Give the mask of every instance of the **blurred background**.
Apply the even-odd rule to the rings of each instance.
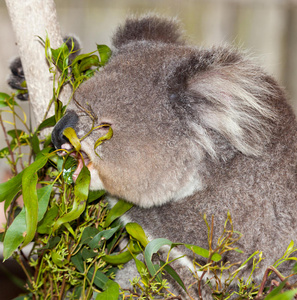
[[[253,54],[258,62],[266,71],[275,76],[286,89],[292,105],[297,114],[297,0],[83,0],[56,0],[58,17],[63,35],[74,34],[81,40],[83,52],[87,53],[96,49],[96,43],[110,45],[110,39],[118,24],[123,22],[127,15],[154,12],[171,17],[176,16],[180,19],[184,27],[185,33],[191,43],[199,46],[208,47],[213,45],[228,44],[234,45]],[[18,51],[8,14],[4,0],[0,0],[0,92],[11,92],[6,83],[9,72],[9,65],[12,59],[18,55]],[[15,288],[8,288],[7,275],[0,267],[0,300],[9,300],[19,293]],[[8,167],[0,158],[0,181],[4,181],[9,176]],[[4,147],[4,137],[0,131],[0,149]],[[28,112],[29,104],[21,101],[22,106]],[[3,222],[3,215],[0,208],[0,229]],[[9,262],[4,264],[11,269]]]

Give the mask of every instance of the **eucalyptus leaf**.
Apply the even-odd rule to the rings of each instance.
[[[97,228],[93,227],[86,227],[83,232],[82,235],[80,243],[82,245],[87,244],[91,241],[92,241],[94,237],[98,234],[99,230]]]
[[[88,201],[89,204],[98,199],[104,195],[106,194],[105,190],[91,190],[90,192],[89,190]]]
[[[58,206],[54,205],[56,206],[51,207],[46,213],[44,217],[40,222],[38,225],[37,230],[38,233],[44,234],[48,234],[51,232],[52,228],[52,226],[58,214],[59,210]]]
[[[130,261],[133,257],[130,251],[128,250],[125,251],[119,254],[112,254],[103,256],[102,259],[106,262],[113,265],[117,265],[124,264]]]
[[[133,204],[120,199],[111,209],[106,217],[104,227],[109,227],[112,222],[117,219],[134,206],[133,205]]]
[[[104,290],[106,289],[106,285],[109,280],[110,280],[104,273],[99,270],[96,271],[95,276],[94,274],[95,270],[94,266],[92,266],[89,271],[87,275],[87,278],[88,276],[89,280],[93,280],[92,279],[94,275],[94,284],[100,289]]]
[[[3,108],[9,106],[18,106],[17,102],[15,102],[13,97],[5,93],[0,93],[0,108]]]
[[[88,249],[84,247],[82,250],[82,257],[85,262],[87,259],[96,257],[98,254],[98,253]]]
[[[146,247],[149,242],[149,241],[147,238],[143,229],[139,224],[130,222],[132,223],[126,223],[126,230],[128,233],[130,235],[138,241],[140,242],[143,247]]]
[[[7,131],[7,134],[13,138],[18,138],[25,134],[26,133],[22,130],[16,130],[15,129]]]
[[[141,276],[141,280],[146,284],[148,284],[149,280],[149,276],[147,274],[146,276],[142,275],[144,271],[148,272],[147,269],[147,268],[144,263],[135,257],[133,257],[135,262],[136,267],[138,272]]]
[[[8,201],[8,205],[4,205],[6,206],[6,209],[9,205],[14,196],[16,195],[21,188],[22,182],[22,177],[24,173],[24,171],[20,172],[20,173],[13,177],[9,180],[5,182],[0,184],[0,202],[6,201],[7,203]]]
[[[41,221],[44,216],[48,206],[49,200],[53,187],[54,184],[52,183],[37,190],[38,204],[38,222]]]
[[[120,225],[111,229],[102,231],[98,233],[98,234],[94,236],[88,244],[92,250],[93,249],[98,248],[102,239],[108,240],[109,239],[113,236],[115,232],[119,230],[120,226]]]
[[[3,243],[3,254],[4,260],[8,259],[24,240],[24,234],[26,231],[27,226],[26,225],[26,214],[25,209],[21,209],[23,210],[17,215],[13,222],[8,228],[5,235]]]
[[[72,262],[80,273],[84,273],[84,259],[83,259],[81,251],[78,252],[78,253],[71,257],[71,260]]]
[[[110,48],[106,45],[98,45],[97,43],[97,48],[100,58],[100,66],[104,66],[108,61],[111,56],[112,52]]]
[[[62,118],[63,114],[64,110],[63,112],[63,104],[60,100],[56,99],[55,104],[55,121],[57,122]]]
[[[17,216],[13,222],[9,227],[6,232],[4,240],[4,259],[9,258],[12,254],[24,240],[25,235],[27,230],[26,219],[26,211],[25,206]],[[38,221],[42,219],[47,207],[50,195],[53,185],[49,185],[42,188],[37,191],[37,195],[39,204],[38,209]]]
[[[55,49],[51,49],[52,56],[57,66],[60,70],[60,71],[64,71],[64,69],[68,67],[68,62],[69,50],[65,42],[59,48]]]
[[[99,59],[97,55],[91,55],[89,56],[84,58],[80,61],[79,66],[79,72],[80,74],[85,71],[89,69],[94,66],[96,67],[101,65],[100,64]]]
[[[89,187],[90,181],[90,173],[87,167],[83,165],[83,167],[77,178],[76,183],[74,189],[74,194],[75,196],[73,205],[71,211],[67,213],[58,219],[55,223],[53,227],[53,231],[57,230],[61,225],[67,222],[68,223],[76,219],[81,215],[85,208],[88,196]]]
[[[74,129],[72,127],[68,127],[63,131],[63,135],[65,135],[68,139],[69,141],[73,146],[77,152],[79,152],[81,148],[81,145],[79,140]]]
[[[119,294],[119,285],[115,282],[111,280],[109,280],[106,284],[106,290],[100,293],[96,296],[95,300],[118,300]]]
[[[169,264],[165,265],[165,262],[161,261],[160,260],[160,265],[163,266],[164,266],[164,270],[181,286],[183,290],[187,292],[186,288],[182,280],[178,274],[176,272]]]
[[[269,296],[273,293],[274,289],[266,298],[265,296],[264,300],[291,300],[295,299],[295,295],[297,294],[297,289],[292,289],[294,290],[285,291],[287,292],[280,293],[272,297]]]
[[[51,238],[50,238],[47,244],[42,247],[41,249],[52,249],[60,242],[61,238],[62,237],[56,236]]]
[[[109,125],[108,124],[109,129],[107,133],[103,136],[98,139],[95,143],[94,146],[94,150],[97,156],[99,156],[96,151],[96,148],[100,145],[106,140],[107,140],[111,139],[113,135],[113,131],[111,126]],[[99,127],[103,127],[105,125],[99,125],[101,126],[97,126]]]
[[[191,250],[196,254],[205,258],[209,258],[209,250],[203,248],[195,245],[189,244],[184,244],[185,246],[186,247]],[[216,253],[214,253],[211,258],[213,261],[217,262],[221,260],[222,258],[220,254]]]
[[[31,141],[31,145],[33,150],[35,154],[38,154],[40,151],[40,142],[36,132],[35,132],[32,137]]]
[[[38,127],[37,131],[39,131],[47,127],[52,127],[56,124],[56,120],[55,115],[52,116],[44,120]]]
[[[38,179],[37,172],[40,169],[45,165],[48,160],[49,156],[42,156],[23,171],[24,173],[22,178],[23,194],[23,199],[26,212],[26,222],[27,226],[26,231],[26,235],[23,243],[23,247],[33,240],[37,228],[38,216],[38,198],[36,188],[37,183]]]
[[[144,256],[146,264],[151,275],[153,276],[157,273],[158,269],[156,267],[152,262],[152,255],[158,251],[161,247],[166,245],[170,247],[171,247],[173,243],[169,240],[164,238],[158,238],[156,239],[155,239],[148,244],[145,249]]]

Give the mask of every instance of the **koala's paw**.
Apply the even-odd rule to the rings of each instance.
[[[20,92],[16,96],[19,100],[26,101],[29,99],[29,96],[27,87],[24,73],[22,63],[20,57],[15,58],[10,65],[10,67],[11,73],[8,80],[8,84],[12,89],[17,90]],[[80,52],[80,43],[79,43],[77,38],[70,36],[66,36],[63,38],[63,42],[65,42],[68,48],[68,49],[73,52],[69,55],[69,64],[71,64],[73,60]]]
[[[21,60],[18,56],[16,59],[14,59],[10,65],[11,74],[10,75],[8,81],[9,86],[13,89],[18,90],[20,91],[17,96],[18,99],[23,101],[27,101],[29,98],[26,82],[22,65]]]

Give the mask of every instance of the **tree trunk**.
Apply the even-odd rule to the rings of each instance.
[[[59,24],[57,19],[56,8],[53,0],[6,0],[6,3],[16,37],[20,56],[22,63],[29,92],[30,98],[37,125],[41,122],[43,118],[50,100],[53,94],[53,80],[52,76],[49,72],[49,68],[46,60],[44,47],[40,42],[38,36],[42,37],[45,41],[46,34],[48,34],[52,48],[56,48],[61,45],[62,41]],[[63,103],[67,100],[70,94],[70,89],[65,89],[64,94],[61,99]]]

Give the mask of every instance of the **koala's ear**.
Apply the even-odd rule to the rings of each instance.
[[[114,46],[118,48],[130,42],[137,41],[145,40],[150,41],[158,41],[166,43],[182,43],[181,37],[182,33],[180,29],[179,24],[177,20],[163,17],[159,17],[155,15],[147,15],[139,18],[135,17],[128,18],[123,25],[119,27],[114,36],[112,40]]]
[[[273,99],[283,97],[282,91],[273,80],[239,53],[229,49],[218,49],[209,51],[201,51],[195,55],[182,61],[168,80],[169,96],[180,115],[186,115],[187,123],[190,129],[197,136],[196,140],[211,157],[228,157],[228,153],[220,155],[220,151],[232,148],[245,154],[256,156],[261,154],[263,149],[271,137],[271,131],[276,119],[276,110],[273,105]],[[225,146],[228,142],[229,147]]]

